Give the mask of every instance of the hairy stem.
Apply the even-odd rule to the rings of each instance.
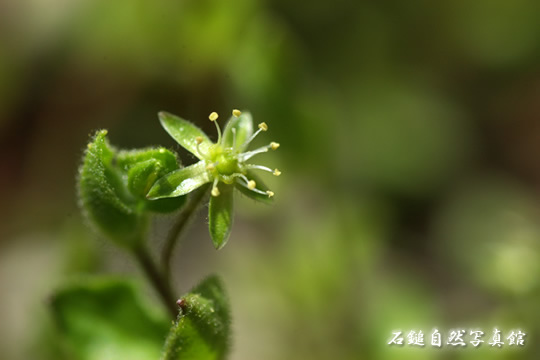
[[[146,247],[140,246],[134,249],[134,255],[141,266],[152,285],[158,293],[160,298],[168,311],[172,315],[173,319],[177,317],[178,311],[176,304],[176,299],[167,277],[162,274],[155,263]]]
[[[192,194],[189,199],[187,205],[183,207],[176,221],[167,236],[162,252],[161,257],[163,269],[163,273],[164,273],[168,282],[170,278],[170,270],[173,251],[181,234],[186,227],[201,204],[208,194],[210,187],[209,185],[204,185]]]

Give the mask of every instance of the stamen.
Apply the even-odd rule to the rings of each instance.
[[[215,197],[219,196],[220,194],[218,187],[217,186],[218,180],[217,177],[214,181],[212,190],[211,191],[211,195]]]
[[[266,190],[266,194],[267,194],[269,198],[271,198],[275,195],[273,191],[268,190],[267,192]]]
[[[237,109],[233,109],[232,114],[233,116],[238,117],[241,115],[241,111]]]
[[[280,144],[276,142],[271,142],[270,144],[270,148],[273,150],[277,150],[280,146]]]
[[[278,169],[277,168],[273,170],[267,167],[259,165],[252,164],[249,164],[245,165],[247,169],[255,169],[264,171],[272,173],[275,176],[279,176],[281,175],[281,171]]]
[[[256,188],[256,182],[253,180],[249,180],[251,181],[248,181],[247,185],[248,189],[253,190]]]
[[[218,163],[210,163],[206,166],[206,170],[213,171],[215,168],[217,164]]]
[[[254,187],[255,188],[250,188],[248,184],[242,182],[238,182],[238,183],[252,191],[262,195],[268,195],[268,193],[260,190]],[[248,183],[250,182],[246,180],[248,179],[244,177],[246,176],[241,175],[243,176],[238,176],[241,177],[247,181]],[[251,181],[253,181],[252,179]]]
[[[224,179],[223,180],[227,182],[227,181],[231,182],[235,179],[233,178],[239,178],[243,180],[244,182],[237,181],[241,184],[246,188],[249,181],[246,176],[241,173],[235,173],[233,174],[228,176],[224,175],[220,176]]]
[[[268,150],[269,146],[265,146],[258,149],[244,153],[240,154],[240,159],[238,159],[242,162],[245,161],[258,154],[268,152]]]
[[[200,157],[206,157],[206,153],[205,155],[200,148],[200,146],[203,141],[203,137],[201,136],[197,136],[195,139],[197,145],[196,146],[197,152],[199,153]]]
[[[259,129],[241,146],[244,148],[246,148],[253,139],[262,131],[267,131],[268,129],[268,128],[267,124],[263,122],[264,123],[260,123],[258,126]]]
[[[273,171],[273,170],[267,167],[259,165],[252,164],[248,164],[245,166],[249,169],[255,169],[265,171],[272,173]]]
[[[242,146],[242,148],[246,149],[245,148],[250,144],[250,142],[263,130],[259,128],[259,130],[257,130],[247,141],[246,140]]]
[[[251,191],[255,192],[262,195],[268,195],[267,193],[258,189],[254,188],[255,189],[251,189]]]
[[[233,175],[237,175],[235,176],[242,178],[245,182],[245,184],[246,188],[249,181],[246,176],[240,173],[236,174]]]
[[[219,125],[217,121],[215,120],[217,120],[219,116],[217,113],[218,112],[212,112],[209,116],[210,121],[214,122],[217,130],[218,135],[218,139],[217,144],[221,144],[221,130]]]

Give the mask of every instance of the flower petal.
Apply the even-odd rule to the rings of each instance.
[[[162,126],[180,145],[200,159],[202,160],[202,157],[198,149],[202,152],[207,154],[209,152],[209,148],[213,143],[202,130],[190,122],[172,114],[163,111],[158,114]],[[198,137],[203,141],[197,146],[197,140]]]
[[[265,195],[252,191],[247,188],[242,184],[236,183],[235,185],[238,190],[245,195],[253,199],[264,203],[269,204],[273,203],[274,199],[265,194]],[[248,179],[255,181],[256,185],[256,189],[257,189],[266,193],[269,189],[260,179],[257,175],[256,176],[252,170],[248,170],[246,175]]]
[[[226,185],[220,182],[219,187],[220,195],[216,197],[212,196],[210,200],[209,209],[209,229],[215,249],[221,249],[227,242],[230,234],[233,221],[233,194],[234,187],[231,185]]]
[[[248,112],[244,112],[238,117],[232,116],[229,120],[224,131],[223,143],[225,147],[233,147],[241,152],[245,150],[244,144],[249,138],[253,133],[253,123],[251,114]],[[236,142],[234,145],[234,137],[232,129],[236,129]]]
[[[181,196],[186,194],[211,181],[203,161],[201,161],[195,164],[169,173],[156,181],[148,193],[146,197],[151,200]]]

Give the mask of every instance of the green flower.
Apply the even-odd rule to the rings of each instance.
[[[273,170],[264,166],[247,163],[251,158],[258,154],[277,149],[280,145],[275,142],[251,151],[247,151],[248,146],[259,133],[269,130],[265,123],[259,123],[257,131],[253,132],[253,124],[251,115],[246,112],[242,113],[238,110],[233,110],[233,114],[222,133],[220,127],[217,122],[218,114],[214,112],[210,114],[209,119],[216,124],[218,136],[218,143],[213,143],[203,131],[191,123],[177,116],[164,112],[159,113],[160,122],[166,131],[183,147],[197,157],[200,161],[190,166],[173,171],[157,180],[147,194],[147,198],[153,200],[181,196],[191,192],[205,184],[211,183],[212,187],[209,208],[209,229],[215,248],[220,249],[225,245],[229,237],[233,219],[233,199],[234,187],[246,195],[259,201],[268,202],[272,200],[274,193],[265,186],[254,173],[259,170],[269,172],[278,177],[282,173],[277,169]]]

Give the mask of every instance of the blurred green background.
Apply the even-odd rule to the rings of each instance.
[[[175,256],[175,285],[184,292],[209,272],[221,273],[233,304],[234,334],[232,359],[534,359],[540,352],[540,159],[540,3],[534,0],[362,1],[150,0],[10,0],[0,2],[0,219],[0,359],[58,359],[59,342],[47,308],[47,296],[74,274],[123,274],[142,278],[132,259],[90,231],[79,214],[75,192],[77,169],[88,137],[95,129],[108,128],[112,144],[125,148],[162,144],[178,151],[185,165],[194,161],[161,129],[156,112],[165,110],[191,120],[215,136],[207,116],[212,110],[227,115],[232,108],[250,109],[256,122],[266,121],[270,128],[261,141],[279,141],[283,147],[260,162],[283,170],[282,177],[267,180],[276,194],[276,206],[268,207],[240,198],[230,243],[217,253],[209,239],[204,210]],[[445,335],[453,328],[484,329],[486,344],[495,326],[507,334],[515,328],[527,332],[526,347],[443,349],[386,346],[394,330],[423,330],[427,339],[435,326]],[[158,248],[169,219],[160,219],[153,229]]]

